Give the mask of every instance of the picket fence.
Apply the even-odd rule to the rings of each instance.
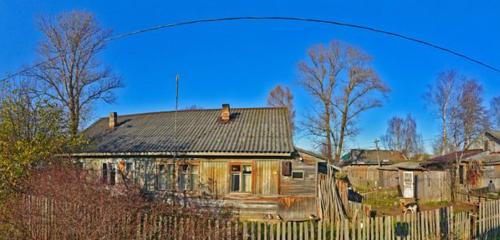
[[[454,213],[452,207],[428,211],[412,214],[407,214],[402,216],[366,217],[350,220],[346,219],[332,223],[324,221],[289,222],[271,223],[261,222],[243,223],[243,239],[255,239],[259,240],[263,239],[278,240],[308,240],[312,239],[325,240],[339,240],[372,239],[380,240],[389,239],[472,239],[472,234],[471,217],[468,212]]]
[[[371,217],[358,215],[350,219],[346,218],[333,221],[314,220],[300,221],[247,221],[241,222],[233,220],[214,220],[154,215],[143,215],[137,226],[129,226],[135,230],[133,236],[128,236],[127,239],[205,239],[209,240],[222,239],[267,240],[318,240],[397,239],[419,240],[430,239],[500,239],[500,200],[482,201],[477,213],[467,212],[456,212],[450,207],[397,216],[387,216]],[[36,235],[36,239],[65,239],[63,238],[55,238],[50,229],[53,217],[49,217],[46,224],[39,224],[32,226],[40,229],[30,229],[41,234]],[[47,207],[40,207],[49,214],[50,205],[55,204],[48,201],[31,201],[31,203],[44,204],[49,204]],[[114,235],[111,230],[105,239],[120,239],[120,235]]]

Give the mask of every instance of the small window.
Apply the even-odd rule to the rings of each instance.
[[[245,192],[251,192],[252,190],[252,167],[248,165],[244,166],[243,165],[242,182],[242,191]]]
[[[285,176],[289,176],[287,177],[291,176],[292,170],[292,162],[290,161],[286,161],[282,162],[282,175]]]
[[[108,181],[107,182],[108,178],[108,168],[107,163],[103,163],[102,166],[102,176],[101,176],[102,178],[101,179],[102,183],[106,184]]]
[[[304,171],[299,171],[295,170],[293,171],[292,172],[292,178],[295,179],[304,179]]]
[[[174,164],[169,164],[167,165],[166,178],[166,189],[172,190],[173,189],[174,189],[173,183],[174,185]]]
[[[231,192],[252,192],[252,166],[250,165],[231,165]]]
[[[113,164],[109,164],[110,171],[110,175],[109,184],[111,185],[115,185],[116,179],[116,169],[114,165]]]
[[[191,165],[190,168],[190,174],[191,172],[190,179],[190,190],[192,191],[196,191],[198,190],[199,182],[199,176],[198,178],[199,172],[199,167],[196,165]]]
[[[178,184],[178,190],[181,191],[188,190],[187,187],[187,179],[186,179],[188,175],[188,165],[186,164],[182,164],[184,165],[179,165],[179,169]]]
[[[165,165],[161,164],[159,166],[158,164],[157,182],[157,190],[165,190],[166,186],[166,178],[165,169]]]

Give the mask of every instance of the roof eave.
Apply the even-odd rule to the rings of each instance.
[[[291,157],[293,153],[289,152],[278,153],[268,152],[206,152],[86,152],[84,153],[72,153],[66,154],[63,156],[78,157],[108,157],[131,156],[137,156],[154,157],[167,156],[190,157],[214,156],[227,157],[231,156],[252,157],[252,156],[259,157]]]

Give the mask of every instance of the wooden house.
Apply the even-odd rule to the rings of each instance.
[[[340,164],[341,169],[346,173],[351,184],[355,186],[368,188],[381,187],[385,185],[384,180],[385,182],[386,177],[384,177],[378,169],[379,167],[394,164],[400,162],[407,161],[401,152],[388,150],[364,149],[352,149],[350,152],[344,155]]]
[[[500,190],[500,132],[490,131],[486,131],[483,136],[476,141],[469,150],[454,152],[444,155],[435,157],[428,160],[428,163],[434,165],[441,165],[443,169],[454,165],[458,162],[459,166],[456,174],[458,183],[465,189],[483,189],[491,185],[495,186],[494,192]]]
[[[85,168],[98,172],[103,181],[109,184],[119,184],[120,178],[116,172],[121,168],[126,175],[146,191],[153,193],[173,190],[195,196],[202,194],[210,194],[229,206],[239,209],[239,216],[244,219],[260,219],[264,218],[294,220],[300,220],[312,218],[318,215],[317,200],[318,163],[325,161],[320,157],[305,151],[300,151],[294,148],[287,108],[243,108],[231,109],[227,103],[220,109],[187,110],[136,114],[120,116],[112,112],[108,118],[101,118],[83,132],[91,144],[82,151],[72,154]]]

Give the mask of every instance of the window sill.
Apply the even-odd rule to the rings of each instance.
[[[232,198],[232,197],[236,198],[241,197],[246,197],[254,195],[252,192],[231,192],[227,194],[226,197]]]

